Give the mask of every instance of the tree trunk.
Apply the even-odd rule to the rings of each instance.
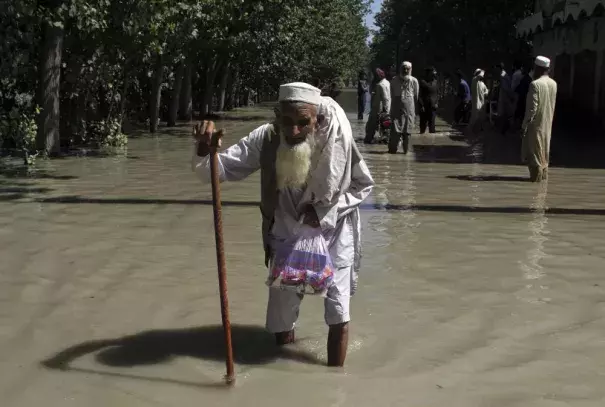
[[[176,66],[174,71],[175,73],[175,79],[171,96],[168,118],[168,127],[172,127],[176,125],[177,116],[179,108],[180,98],[183,80],[184,70],[184,66],[182,61],[179,61]]]
[[[38,131],[36,140],[37,148],[44,151],[49,155],[57,155],[60,151],[60,85],[64,30],[62,26],[58,27],[50,24],[45,24],[44,28],[42,50],[40,61],[40,79],[38,93],[38,103],[42,109],[38,119]]]
[[[149,114],[150,124],[150,133],[156,133],[158,126],[158,119],[160,106],[161,96],[161,88],[163,76],[163,65],[161,57],[158,54],[157,58],[156,65],[152,79],[152,82],[150,96],[150,110]]]
[[[180,96],[179,113],[179,119],[184,120],[191,121],[192,117],[192,86],[193,68],[193,64],[191,58],[189,58],[186,63],[183,76],[181,87],[182,87]]]
[[[69,59],[64,52],[61,59],[68,60],[67,67],[64,72],[62,79],[64,85],[62,102],[60,107],[61,115],[61,136],[60,145],[68,147],[76,140],[78,131],[78,101],[79,97],[72,96],[78,88],[83,63],[83,59],[77,58],[73,53]]]
[[[223,69],[221,77],[219,94],[219,98],[218,111],[224,111],[225,107],[226,98],[226,94],[229,76],[230,71],[229,67],[231,63],[227,63]]]
[[[226,108],[228,110],[234,109],[236,106],[235,97],[236,99],[236,88],[237,84],[238,70],[237,65],[230,76],[227,95]]]
[[[122,130],[124,132],[123,123],[124,125],[124,120],[126,113],[127,101],[128,91],[130,84],[130,78],[128,74],[128,61],[124,64],[123,74],[124,72],[123,79],[122,90],[120,96],[119,119]]]
[[[203,95],[201,112],[200,113],[202,117],[211,113],[212,113],[212,101],[214,93],[214,85],[217,74],[221,64],[218,60],[218,56],[206,69],[205,87]]]

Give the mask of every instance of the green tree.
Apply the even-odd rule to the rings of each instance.
[[[375,65],[386,66],[399,65],[403,59],[413,60],[418,65],[432,64],[437,66],[440,70],[452,72],[458,68],[470,70],[479,66],[488,67],[494,65],[494,61],[504,60],[509,61],[523,51],[521,42],[515,38],[515,23],[532,12],[534,3],[532,0],[517,1],[513,0],[494,1],[472,0],[437,0],[430,2],[418,0],[389,0],[384,2],[381,10],[376,17],[377,32],[371,45],[372,60]]]
[[[363,23],[368,8],[365,0],[1,0],[2,38],[0,63],[1,83],[0,137],[5,146],[36,152],[31,133],[37,131],[38,148],[55,155],[60,149],[82,145],[119,146],[127,142],[122,133],[128,123],[147,121],[151,132],[157,131],[160,118],[173,126],[178,118],[191,119],[193,106],[203,115],[243,104],[252,93],[260,100],[275,98],[280,83],[292,80],[307,80],[320,75],[325,81],[350,77],[368,61],[367,31]]]

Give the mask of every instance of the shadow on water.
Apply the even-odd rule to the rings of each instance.
[[[24,165],[11,165],[4,162],[0,161],[0,176],[13,179],[41,179],[64,180],[71,180],[76,179],[79,177],[66,175],[58,175],[41,169],[28,167]]]
[[[477,156],[473,150],[473,145],[457,145],[445,144],[441,145],[435,144],[429,145],[415,144],[412,146],[415,156],[415,161],[423,163],[469,164],[474,163],[506,165],[517,165],[521,164],[519,154],[506,154],[506,150],[499,149],[495,151],[484,144],[481,150],[483,155]]]
[[[121,368],[166,364],[179,357],[190,357],[205,360],[220,362],[225,361],[224,333],[221,325],[171,330],[153,330],[113,339],[93,340],[72,346],[41,362],[44,367],[56,370],[81,372],[136,379],[206,387],[218,387],[217,383],[205,385],[198,383],[177,381],[173,379],[153,378],[113,372],[99,372],[92,369],[81,369],[70,365],[78,359],[90,354],[95,354],[95,361],[102,366]],[[276,346],[274,336],[261,327],[246,325],[232,325],[232,335],[235,363],[242,365],[259,365],[268,364],[280,359],[285,359],[303,363],[321,365],[325,364],[316,355],[297,349]]]
[[[403,211],[436,212],[481,213],[520,214],[536,213],[536,209],[529,207],[518,207],[514,206],[500,207],[482,207],[462,205],[394,204],[361,204],[360,209],[364,211]],[[212,206],[212,200],[181,199],[145,198],[92,198],[73,196],[56,197],[35,199],[35,202],[57,204],[113,204],[118,205],[122,204],[131,205],[149,204],[160,205],[199,205]],[[546,208],[542,212],[553,215],[605,215],[605,209],[559,208]],[[260,202],[248,201],[222,201],[222,207],[259,207]]]
[[[213,205],[212,200],[190,199],[175,199],[153,198],[92,198],[77,196],[59,196],[61,197],[40,198],[35,201],[42,203],[75,204],[110,204],[123,205],[160,204],[189,205]],[[249,201],[221,201],[222,206],[243,207],[259,207],[261,202]]]
[[[14,194],[0,195],[0,202],[13,201],[20,200],[26,197],[26,195],[24,194],[16,193],[18,194]]]
[[[457,175],[455,176],[448,176],[445,178],[467,181],[495,182],[529,182],[529,177],[511,176],[487,175],[482,176],[464,175]]]
[[[477,162],[484,164],[507,165],[522,165],[521,158],[521,147],[522,141],[519,134],[510,134],[503,136],[494,128],[489,128],[472,139],[464,134],[449,135],[449,139],[458,143],[465,141],[466,145],[442,145],[414,146],[417,156],[417,162],[434,162],[458,164]],[[551,142],[550,167],[567,168],[605,169],[605,161],[603,157],[605,153],[605,139],[592,137],[576,137],[578,130],[572,131],[554,127]],[[484,153],[483,157],[479,160],[474,159],[470,151],[473,144],[480,144]],[[440,112],[440,117],[451,123],[452,119],[449,109],[442,110]]]
[[[5,193],[43,193],[47,192],[52,191],[52,189],[46,188],[38,188],[16,187],[1,187],[0,185],[0,194]]]
[[[8,183],[4,180],[0,180],[0,201],[4,202],[7,201],[13,201],[22,199],[27,197],[31,194],[36,194],[47,193],[53,191],[53,189],[45,188],[33,187],[27,184],[9,181]]]

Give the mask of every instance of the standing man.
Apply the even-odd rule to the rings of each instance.
[[[369,90],[369,86],[366,79],[366,74],[364,71],[360,71],[357,85],[358,103],[358,120],[362,120],[366,109],[366,101]]]
[[[433,134],[436,133],[436,128],[435,124],[439,97],[439,90],[436,70],[432,67],[426,68],[426,74],[424,79],[420,81],[419,99],[420,111],[420,134],[425,134],[428,125],[429,133]]]
[[[276,248],[295,238],[301,222],[312,227],[320,228],[327,241],[331,257],[335,268],[334,285],[329,288],[324,303],[325,321],[329,327],[327,350],[329,366],[343,366],[347,352],[350,297],[356,292],[361,253],[359,204],[371,193],[374,183],[367,166],[356,146],[349,120],[340,106],[330,98],[320,96],[320,90],[306,83],[291,83],[280,87],[276,123],[263,125],[217,156],[220,181],[239,181],[260,170],[262,229],[263,246],[265,251],[265,265],[269,265]],[[279,346],[294,342],[294,330],[302,298],[297,292],[270,286],[266,325],[268,330],[274,334]],[[191,167],[204,182],[210,182],[209,153],[220,146],[221,132],[215,133],[213,122],[205,122],[194,129],[195,144]]]
[[[469,128],[472,134],[476,134],[478,131],[482,131],[485,120],[485,105],[489,91],[484,82],[485,71],[478,69],[475,72],[475,76],[472,83],[472,107],[471,118]]]
[[[532,82],[531,72],[531,68],[527,65],[522,68],[523,76],[518,86],[516,87],[515,91],[517,95],[517,103],[514,116],[517,130],[521,127],[524,117],[526,109],[527,94],[528,94],[531,82]]]
[[[457,124],[468,123],[471,104],[471,95],[470,88],[467,82],[464,78],[462,71],[458,70],[456,74],[459,82],[458,87],[457,95],[458,99],[458,104],[456,108],[455,115],[455,123]]]
[[[517,88],[520,84],[523,77],[523,65],[520,61],[516,60],[513,65],[514,71],[511,80],[511,87],[513,92],[516,92]]]
[[[336,81],[332,81],[334,82],[331,82],[328,92],[328,96],[335,100],[340,96],[341,92],[340,88],[339,90],[338,82]]]
[[[501,132],[504,136],[508,131],[510,127],[510,123],[514,112],[514,103],[515,95],[512,89],[512,77],[506,72],[504,64],[502,63],[496,65],[496,72],[499,83],[498,108],[498,115],[500,123]]]
[[[374,139],[377,128],[379,124],[380,115],[385,113],[388,114],[391,106],[390,85],[388,81],[386,80],[384,71],[378,68],[375,71],[376,83],[374,87],[374,92],[372,96],[370,112],[366,126],[366,131],[365,144],[372,144]]]
[[[399,141],[403,139],[403,148],[404,154],[407,154],[409,147],[409,139],[415,123],[416,109],[419,93],[419,84],[417,79],[412,76],[412,64],[406,60],[402,65],[401,73],[392,80],[390,84],[391,88],[391,114],[394,126],[391,132],[389,143],[389,154],[396,154],[398,149]]]
[[[549,77],[550,59],[540,56],[535,59],[534,74],[534,80],[530,85],[526,103],[526,112],[523,124],[523,142],[522,155],[523,161],[528,165],[531,182],[539,182],[547,180],[550,150],[550,144],[557,92],[557,83]]]

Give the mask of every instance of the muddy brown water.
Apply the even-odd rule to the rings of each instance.
[[[604,256],[605,206],[604,169],[553,167],[548,185],[525,183],[526,169],[500,158],[506,151],[465,143],[441,120],[438,135],[414,137],[411,155],[384,155],[384,146],[361,147],[378,185],[363,207],[364,258],[359,293],[353,298],[350,352],[344,371],[324,368],[326,334],[321,300],[306,298],[299,323],[298,344],[279,354],[263,329],[267,292],[260,244],[259,177],[223,186],[225,236],[230,300],[238,383],[230,390],[221,385],[223,365],[210,188],[197,182],[189,168],[190,144],[188,127],[130,140],[127,156],[72,158],[41,163],[31,174],[4,166],[0,178],[0,401],[2,407],[62,406],[248,406],[443,406],[454,407],[489,406],[602,406],[605,402],[605,299]],[[226,143],[235,142],[263,121],[233,120],[223,123],[228,132]],[[363,136],[363,124],[351,118],[356,137]]]

